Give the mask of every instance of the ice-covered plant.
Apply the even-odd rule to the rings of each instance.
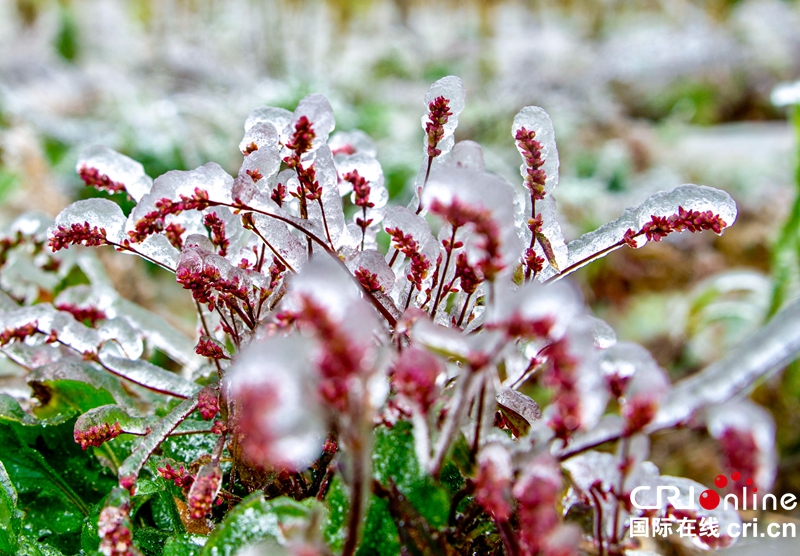
[[[369,138],[357,131],[334,134],[333,110],[322,95],[306,96],[293,112],[262,106],[249,115],[240,147],[244,160],[235,179],[213,162],[191,171],[171,171],[153,181],[136,161],[99,146],[83,154],[76,169],[88,186],[125,193],[137,204],[127,217],[112,200],[97,198],[72,203],[49,226],[28,216],[1,245],[5,294],[1,297],[3,354],[25,368],[39,402],[36,419],[3,397],[11,439],[37,454],[25,441],[52,419],[74,420],[74,439],[106,482],[79,509],[87,516],[81,543],[105,554],[233,554],[246,546],[272,554],[448,554],[567,555],[592,547],[596,554],[622,554],[637,543],[627,534],[630,516],[714,521],[722,530],[702,529],[691,541],[704,549],[732,544],[724,525],[740,520],[736,511],[685,507],[673,498],[642,511],[629,502],[635,486],[673,486],[684,500],[705,488],[688,479],[664,476],[647,460],[649,432],[704,420],[733,468],[748,473],[762,493],[771,487],[775,466],[770,417],[752,403],[727,401],[794,355],[800,346],[790,323],[800,309],[793,305],[726,360],[674,385],[643,347],[617,340],[609,325],[589,315],[576,289],[561,278],[617,248],[640,248],[676,232],[722,231],[736,220],[736,206],[726,192],[689,184],[657,194],[600,229],[567,243],[557,222],[554,195],[559,165],[552,122],[541,107],[524,107],[514,119],[511,136],[522,157],[520,184],[486,171],[480,146],[467,140],[454,145],[454,133],[466,94],[458,77],[437,80],[425,97],[423,160],[409,206],[389,206],[382,170]],[[197,336],[190,344],[161,320],[119,297],[89,254],[66,249],[74,245],[107,246],[138,256],[174,274],[197,310]],[[52,299],[42,298],[32,281],[8,282],[26,271],[63,278],[77,267],[91,284],[66,287]],[[11,469],[11,484],[28,466],[52,472],[54,465],[32,457]],[[15,548],[31,541],[14,531],[5,541]],[[172,360],[171,371],[156,364],[158,351]],[[75,488],[56,475],[56,486],[73,496]],[[117,473],[111,485],[103,469]]]

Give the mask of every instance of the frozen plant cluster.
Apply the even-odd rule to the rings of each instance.
[[[588,313],[578,292],[562,277],[617,248],[638,248],[677,232],[723,231],[736,220],[737,208],[726,192],[689,184],[656,195],[597,230],[567,244],[556,219],[555,200],[559,165],[553,123],[541,107],[524,107],[514,119],[510,135],[522,158],[517,185],[486,171],[479,144],[453,139],[466,96],[461,80],[450,75],[433,84],[424,100],[422,162],[409,206],[391,206],[374,146],[362,131],[338,132],[328,99],[315,93],[301,100],[295,111],[260,106],[248,116],[240,148],[244,160],[236,178],[212,162],[191,171],[172,171],[152,180],[138,163],[107,148],[93,147],[78,160],[77,171],[89,187],[127,194],[137,204],[127,216],[112,200],[97,198],[72,203],[49,225],[28,218],[0,245],[4,263],[62,275],[73,265],[99,283],[100,270],[71,246],[107,246],[139,256],[172,273],[194,301],[198,317],[193,351],[165,324],[102,285],[65,287],[50,304],[23,290],[2,296],[2,351],[49,388],[66,378],[108,390],[112,402],[83,409],[74,426],[74,441],[116,470],[117,485],[104,500],[95,529],[103,555],[138,554],[136,529],[145,497],[167,487],[185,529],[211,535],[173,536],[166,543],[188,542],[206,554],[228,554],[266,542],[270,554],[420,553],[567,556],[592,545],[597,554],[622,555],[638,546],[628,531],[629,517],[716,519],[720,530],[690,537],[697,548],[714,549],[733,544],[725,525],[741,521],[735,510],[686,508],[667,499],[644,511],[629,504],[635,486],[677,487],[682,501],[706,488],[688,479],[664,476],[648,458],[650,432],[690,422],[706,422],[727,463],[751,477],[761,493],[770,490],[776,466],[770,416],[751,402],[729,400],[800,349],[790,324],[799,309],[791,307],[742,349],[748,353],[728,381],[729,369],[712,367],[674,386],[644,347],[617,340],[611,327]],[[164,351],[185,370],[176,374],[151,362],[153,347]],[[172,448],[176,438],[204,438],[182,452]],[[529,397],[530,392],[547,392],[547,402]],[[745,484],[729,485],[737,496]]]

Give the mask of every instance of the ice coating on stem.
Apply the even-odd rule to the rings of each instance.
[[[535,132],[535,140],[542,145],[541,151],[544,162],[541,168],[545,173],[546,177],[545,186],[545,193],[550,194],[557,185],[559,180],[559,158],[555,138],[555,133],[552,121],[544,109],[537,106],[526,106],[515,116],[512,126],[512,137],[516,137],[519,130],[523,128]],[[520,173],[524,179],[527,174],[527,167],[524,162],[520,167]],[[517,144],[518,150],[522,151]]]
[[[120,377],[142,386],[151,390],[179,397],[187,398],[200,390],[199,386],[175,374],[165,370],[144,360],[132,360],[115,355],[110,349],[102,348],[99,354],[99,361],[108,371]]]
[[[62,230],[69,230],[74,225],[83,225],[87,223],[90,228],[105,229],[105,237],[107,241],[119,244],[124,240],[125,217],[119,205],[107,199],[93,198],[74,202],[59,213],[53,224],[48,230],[48,238],[52,238]]]
[[[83,152],[78,159],[75,169],[88,185],[95,185],[96,181],[108,182],[121,185],[134,201],[139,201],[151,188],[153,181],[145,172],[142,164],[105,146],[93,146]],[[101,184],[100,188],[107,189],[115,189],[115,185],[103,187]]]
[[[619,218],[569,243],[568,250],[567,271],[562,270],[561,277],[595,259],[594,255],[605,254],[623,245],[616,245],[621,242],[628,228],[638,233],[655,216],[670,216],[679,213],[679,206],[686,210],[709,211],[720,216],[725,223],[725,228],[733,224],[737,215],[737,207],[732,198],[725,192],[711,187],[686,184],[672,190],[656,193],[639,206],[626,209]],[[553,269],[545,269],[540,275],[543,280],[556,275]],[[641,247],[646,241],[643,235],[636,239],[637,247]]]
[[[98,331],[101,340],[106,342],[106,345],[118,347],[123,357],[134,360],[139,359],[143,353],[143,343],[138,333],[129,323],[125,318],[120,317],[116,317],[103,322]]]
[[[287,338],[274,337],[248,346],[229,370],[226,379],[230,396],[241,401],[236,419],[239,427],[245,435],[242,441],[247,454],[262,465],[266,463],[284,465],[292,469],[303,469],[319,455],[326,430],[325,418],[315,388],[315,379],[311,373],[312,365],[309,358],[311,347],[308,339],[295,336]]]
[[[348,232],[343,209],[341,196],[338,187],[338,173],[330,149],[327,145],[323,145],[317,150],[314,162],[317,180],[322,189],[321,202],[325,212],[325,219],[323,220],[319,202],[308,202],[308,209],[309,221],[319,224],[323,230],[321,238],[326,240],[328,235],[333,243],[333,247],[337,249],[344,245],[355,246],[355,241]]]
[[[770,375],[793,360],[800,351],[800,329],[797,325],[800,320],[800,299],[787,306],[762,328],[744,340],[724,358],[710,365],[698,373],[675,384],[657,417],[653,429],[659,429],[674,426],[687,420],[701,408],[727,401],[739,393],[749,391],[757,380]]]
[[[133,478],[137,478],[142,467],[150,456],[175,428],[189,416],[196,409],[198,402],[196,394],[192,397],[184,400],[152,427],[151,432],[147,434],[120,466],[118,470],[118,476],[121,482],[128,482]]]
[[[548,270],[563,269],[567,267],[569,263],[569,251],[560,226],[557,219],[556,202],[553,196],[548,196],[537,202],[536,207],[537,216],[541,214],[542,220],[541,234],[546,238],[546,244],[549,244],[549,251],[545,252],[542,239],[537,239],[534,248],[538,256],[542,257],[547,262],[543,272]],[[527,232],[524,237],[529,238],[530,236]],[[550,259],[552,253],[554,261]],[[526,232],[530,231],[526,227]]]
[[[274,254],[275,250],[295,271],[302,267],[307,260],[308,256],[306,244],[296,235],[291,233],[288,226],[285,223],[261,214],[254,214],[253,217],[256,228],[259,232],[269,244],[269,251]]]

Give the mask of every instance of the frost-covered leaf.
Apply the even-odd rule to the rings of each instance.
[[[244,548],[262,541],[272,539],[284,546],[292,531],[300,531],[306,524],[311,512],[308,506],[285,497],[266,501],[262,492],[252,494],[239,503],[212,532],[201,552],[201,556],[232,556]]]
[[[521,418],[529,425],[542,418],[542,413],[537,403],[530,397],[518,391],[507,388],[501,390],[497,393],[496,398],[498,404],[502,410],[512,412]]]
[[[1,461],[0,462],[0,553],[15,554],[17,546],[17,537],[20,531],[21,522],[24,514],[16,509],[17,501],[17,492]]]

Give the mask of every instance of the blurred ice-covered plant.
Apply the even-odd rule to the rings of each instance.
[[[720,525],[739,521],[736,512],[698,509],[692,513],[671,499],[643,511],[629,503],[635,486],[671,486],[687,501],[696,484],[687,479],[662,476],[648,459],[648,433],[705,417],[732,465],[752,473],[760,489],[768,490],[775,474],[771,424],[767,413],[745,404],[753,419],[738,418],[732,397],[798,352],[798,332],[788,325],[799,309],[791,306],[739,351],[732,370],[713,366],[675,386],[642,346],[619,342],[608,325],[589,315],[578,292],[561,278],[617,248],[636,248],[678,232],[723,231],[736,220],[736,206],[726,192],[688,184],[654,196],[597,230],[567,244],[556,219],[554,192],[559,177],[553,124],[542,108],[525,107],[514,120],[511,136],[523,158],[519,185],[486,171],[480,145],[452,139],[466,95],[458,77],[447,77],[435,83],[425,98],[423,158],[410,206],[390,206],[382,172],[369,139],[357,132],[336,134],[332,108],[321,94],[305,97],[294,112],[261,106],[248,117],[240,147],[244,160],[235,178],[213,162],[191,171],[171,171],[152,181],[135,161],[98,146],[79,159],[77,170],[88,186],[126,192],[137,204],[128,216],[107,198],[79,201],[66,208],[44,234],[44,224],[25,218],[1,245],[5,274],[20,266],[46,274],[80,268],[92,285],[66,286],[54,299],[8,285],[2,301],[2,352],[28,370],[45,419],[72,410],[75,442],[116,473],[115,489],[94,495],[101,521],[88,517],[86,539],[105,554],[152,553],[178,544],[195,554],[227,554],[265,542],[289,554],[449,554],[566,555],[591,545],[598,554],[622,554],[637,543],[628,534],[629,517],[716,519]],[[151,314],[121,299],[105,285],[94,258],[65,249],[74,245],[105,246],[140,256],[175,275],[197,310],[197,336],[192,345]],[[718,536],[700,535],[693,542],[703,548],[726,546],[735,541],[724,528]],[[177,374],[155,364],[155,347],[184,369]],[[17,427],[44,425],[17,407]],[[548,391],[540,400],[527,394]]]

